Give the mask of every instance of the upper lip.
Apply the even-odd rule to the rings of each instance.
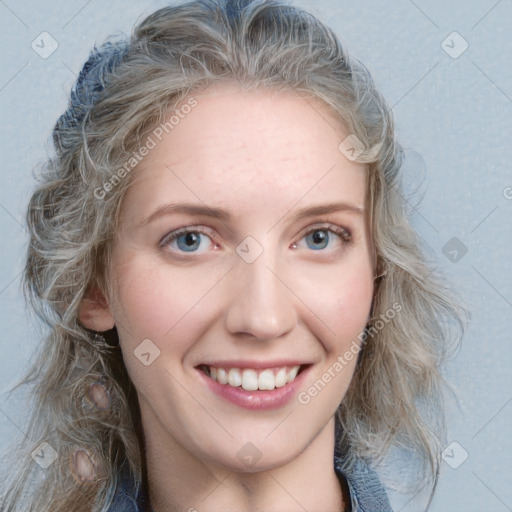
[[[204,361],[196,366],[202,366],[202,365],[222,368],[259,369],[267,368],[300,366],[312,364],[311,362],[307,361],[293,359],[278,359],[261,361],[249,360],[226,360]]]

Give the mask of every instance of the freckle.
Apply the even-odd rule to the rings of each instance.
[[[97,383],[90,384],[89,389],[89,395],[93,403],[98,408],[103,410],[108,408],[110,402],[108,393],[105,387],[102,383]]]
[[[96,468],[94,463],[88,453],[83,449],[76,449],[73,455],[73,469],[75,474],[81,482],[89,482],[95,479],[96,473]]]

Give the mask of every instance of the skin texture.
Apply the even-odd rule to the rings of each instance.
[[[80,317],[84,324],[99,331],[117,325],[125,364],[138,392],[144,432],[150,494],[154,510],[282,511],[307,510],[339,511],[343,497],[333,468],[334,414],[350,383],[356,364],[355,357],[333,373],[333,365],[352,345],[366,325],[371,306],[374,277],[364,216],[348,210],[293,219],[298,209],[341,201],[363,209],[366,166],[348,160],[337,147],[349,134],[327,106],[292,92],[244,91],[234,84],[223,84],[196,95],[197,105],[139,164],[122,205],[118,235],[114,243],[110,298],[97,293],[84,301]],[[292,357],[313,365],[298,392],[305,391],[329,370],[335,376],[305,406],[295,397],[277,410],[246,410],[216,395],[205,385],[195,366],[207,360],[240,359],[263,361]],[[168,212],[143,223],[158,208],[180,201],[229,210],[232,219]],[[186,226],[202,231],[196,252],[183,252],[184,240],[159,244],[170,231]],[[330,224],[350,230],[350,243],[330,231],[326,248],[304,233],[309,228],[326,229]],[[161,354],[147,367],[133,353],[145,338],[157,346]],[[248,264],[235,250],[250,235],[264,252]],[[256,447],[261,458],[250,466],[237,454],[248,442]]]

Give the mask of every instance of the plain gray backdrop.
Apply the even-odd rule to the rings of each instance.
[[[433,512],[512,511],[512,432],[512,350],[510,333],[512,312],[512,215],[512,68],[512,4],[511,0],[427,1],[398,0],[394,1],[297,0],[293,2],[317,15],[334,29],[349,52],[367,65],[394,112],[400,141],[408,150],[406,184],[414,187],[424,174],[423,202],[414,205],[411,220],[431,254],[470,309],[472,317],[461,349],[445,371],[459,398],[460,406],[450,409],[449,445],[446,451],[438,491],[431,508]],[[47,156],[49,136],[56,120],[66,107],[68,93],[92,46],[114,32],[129,33],[135,22],[167,2],[159,1],[134,2],[89,0],[9,1],[0,1],[2,50],[0,86],[1,124],[1,178],[0,215],[2,263],[0,270],[0,311],[2,326],[0,370],[0,449],[22,435],[26,409],[22,394],[4,395],[26,366],[39,339],[38,326],[29,319],[20,290],[20,277],[27,241],[24,225],[25,208],[33,185],[33,168]],[[419,510],[420,503],[393,496],[394,510]]]

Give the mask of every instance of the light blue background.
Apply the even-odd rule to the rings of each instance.
[[[512,1],[494,1],[383,1],[304,0],[292,2],[309,9],[335,30],[350,53],[366,63],[395,113],[400,141],[412,151],[407,182],[414,185],[420,175],[414,164],[425,161],[425,197],[410,218],[429,249],[471,310],[472,319],[461,350],[447,368],[447,375],[459,396],[461,408],[451,410],[450,441],[456,441],[470,454],[467,460],[456,470],[444,463],[439,488],[431,510],[438,512],[512,511],[512,438],[510,434],[512,415],[512,349],[510,332],[512,312],[511,232],[512,194],[512,67]],[[23,226],[25,209],[33,184],[32,169],[45,158],[49,136],[59,114],[65,109],[70,89],[94,42],[100,43],[108,34],[117,31],[129,32],[136,20],[167,3],[158,1],[135,2],[63,1],[0,2],[2,50],[1,57],[0,104],[3,115],[0,138],[2,151],[0,209],[2,264],[0,268],[0,311],[2,326],[0,370],[2,393],[19,377],[39,339],[38,327],[29,319],[20,294],[20,276],[27,238]],[[10,398],[0,395],[0,448],[6,447],[17,436],[27,414],[20,393]],[[45,60],[32,50],[31,42],[45,30],[58,42],[58,49]],[[455,60],[444,51],[440,43],[455,30],[470,44],[467,50]],[[448,259],[442,249],[452,237],[457,237],[469,250],[456,264]],[[396,510],[419,510],[419,503],[413,500],[408,504],[393,496]],[[452,37],[447,42],[456,51],[462,46]],[[463,452],[455,450],[454,460]]]

